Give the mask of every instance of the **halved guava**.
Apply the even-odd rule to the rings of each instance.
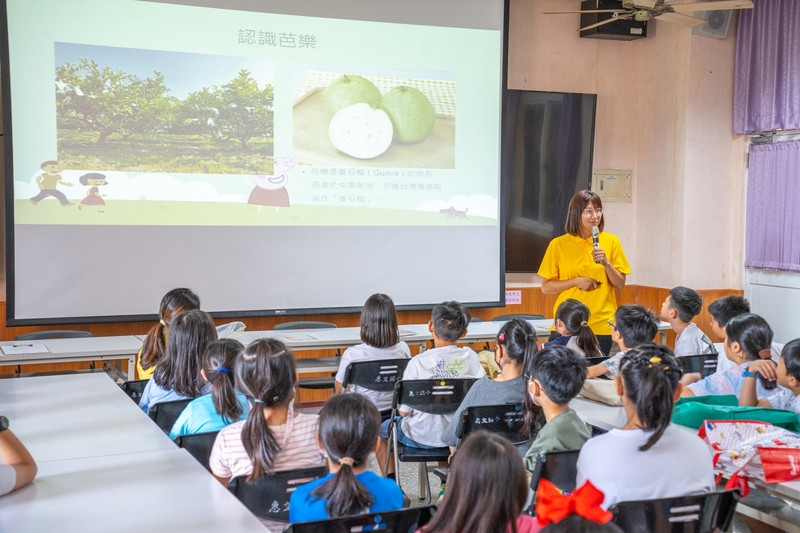
[[[361,76],[355,75],[343,75],[330,83],[325,92],[324,105],[326,111],[331,118],[340,110],[358,103],[366,103],[375,108],[380,104],[382,96],[379,90],[372,82]]]
[[[425,94],[415,88],[407,86],[398,86],[389,91],[383,98],[379,107],[385,111],[391,119],[394,129],[394,138],[403,142],[414,142],[421,141],[429,135],[434,127],[436,114],[433,105]]]
[[[338,111],[330,121],[329,130],[329,136],[331,141],[336,148],[346,154],[361,159],[369,159],[377,157],[386,151],[392,142],[393,134],[392,122],[384,111],[380,109],[375,109],[366,103],[358,103],[345,108]]]

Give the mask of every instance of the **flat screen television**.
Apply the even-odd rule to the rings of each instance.
[[[506,272],[537,272],[550,240],[565,233],[564,228],[569,201],[576,191],[591,188],[594,133],[597,95],[591,94],[506,90],[504,100],[502,142],[502,192],[505,221],[505,252]]]

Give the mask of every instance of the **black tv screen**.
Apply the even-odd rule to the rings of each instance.
[[[506,90],[503,116],[502,165],[503,200],[505,219],[505,250],[506,272],[537,272],[550,240],[563,234],[568,204],[575,192],[591,187],[593,146],[597,95],[532,91]]]

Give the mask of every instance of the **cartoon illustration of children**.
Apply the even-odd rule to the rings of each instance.
[[[285,189],[289,179],[287,173],[295,166],[296,162],[293,158],[287,157],[274,158],[274,175],[254,175],[255,187],[249,196],[248,203],[258,205],[258,211],[261,211],[260,206],[274,206],[277,212],[280,207],[289,207],[290,205],[288,193]]]
[[[107,196],[104,194],[99,194],[99,186],[107,185],[106,176],[100,173],[87,173],[79,178],[80,183],[83,185],[92,187],[87,191],[87,195],[80,203],[79,210],[82,210],[83,206],[97,206],[99,213],[104,213],[105,202],[102,197]]]
[[[41,201],[49,196],[56,198],[61,203],[62,207],[75,205],[70,202],[62,192],[56,189],[58,183],[72,188],[72,183],[63,181],[60,173],[61,169],[57,161],[49,160],[41,164],[42,173],[36,177],[36,183],[41,192],[29,200],[33,205],[37,205]]]

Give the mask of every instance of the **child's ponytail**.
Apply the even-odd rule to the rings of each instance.
[[[773,332],[766,320],[756,314],[745,314],[730,319],[726,326],[726,343],[731,344],[735,342],[739,344],[743,353],[748,360],[771,359],[771,346],[773,338]],[[768,380],[761,375],[758,379],[762,387],[767,390],[771,390],[777,388],[777,382]]]
[[[624,384],[625,395],[635,406],[642,429],[654,431],[645,444],[638,449],[646,451],[656,444],[670,423],[673,407],[675,393],[682,374],[681,368],[671,351],[665,346],[652,343],[646,343],[627,351],[620,363],[619,371]]]
[[[237,361],[235,374],[237,386],[252,404],[242,430],[242,444],[253,464],[253,470],[246,480],[251,483],[273,473],[275,456],[281,449],[264,416],[263,408],[288,405],[294,397],[295,390],[296,368],[294,357],[282,342],[272,339],[261,339],[250,344],[240,356]]]
[[[588,307],[580,301],[573,299],[567,299],[559,305],[555,314],[555,318],[563,322],[566,329],[570,334],[575,336],[577,345],[584,353],[586,357],[601,357],[604,355],[601,350],[599,342],[594,333],[588,325],[590,314]]]
[[[220,339],[210,344],[204,352],[202,365],[206,378],[211,385],[211,393],[214,406],[217,413],[221,415],[225,423],[229,424],[239,419],[243,411],[242,407],[237,397],[234,387],[234,373],[237,358],[244,348],[241,343],[233,339]]]
[[[538,351],[538,340],[534,330],[526,335],[523,378],[524,396],[523,406],[524,412],[524,423],[521,432],[524,435],[531,435],[538,430],[537,425],[537,420],[542,416],[542,411],[540,407],[534,404],[530,394],[528,385],[531,374],[531,369],[533,360]]]
[[[380,415],[375,405],[360,394],[334,395],[320,411],[319,428],[319,439],[330,461],[341,466],[337,473],[329,480],[316,487],[309,496],[325,500],[325,508],[330,519],[368,511],[375,498],[355,476],[353,468],[365,464],[378,438],[380,427]]]

